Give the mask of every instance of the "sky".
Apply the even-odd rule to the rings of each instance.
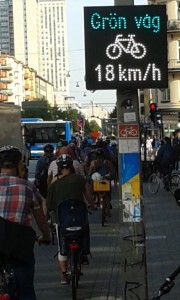
[[[75,100],[82,104],[82,108],[88,105],[92,105],[92,101],[99,106],[100,105],[105,108],[110,112],[114,109],[116,101],[116,90],[98,90],[93,93],[86,90],[85,81],[84,82],[85,73],[84,34],[84,23],[83,6],[114,6],[114,0],[66,0],[67,21],[68,37],[68,51],[70,76],[69,80],[70,86],[70,96],[75,97]],[[134,5],[147,5],[147,0],[134,0]],[[79,87],[76,86],[78,82]]]

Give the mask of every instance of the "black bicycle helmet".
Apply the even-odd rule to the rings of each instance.
[[[0,167],[4,167],[9,168],[16,166],[22,158],[22,154],[20,150],[16,147],[9,145],[5,146],[0,148]]]
[[[53,153],[54,152],[54,148],[51,144],[47,144],[45,145],[43,150],[45,151],[43,152],[49,153]]]
[[[59,167],[63,168],[62,167],[68,168],[72,167],[73,163],[73,160],[71,156],[66,154],[63,154],[61,155],[57,158],[56,163],[58,166]]]

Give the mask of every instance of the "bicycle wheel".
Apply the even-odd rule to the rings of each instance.
[[[148,180],[148,188],[150,193],[155,194],[157,193],[160,187],[160,180],[156,173],[152,173],[154,174],[151,174]]]
[[[101,222],[102,228],[104,226],[105,220],[105,214],[106,216],[105,207],[104,196],[100,196],[100,202],[101,216]]]
[[[171,176],[171,180],[170,185],[171,192],[173,192],[174,193],[176,189],[179,189],[180,187],[180,176],[177,174],[175,174]]]
[[[72,299],[75,300],[77,299],[77,294],[76,290],[78,285],[78,275],[77,260],[77,256],[74,250],[71,250],[71,255],[70,259],[71,263],[71,278],[72,294]]]

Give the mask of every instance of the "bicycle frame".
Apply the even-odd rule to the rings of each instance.
[[[104,226],[106,215],[107,217],[107,212],[109,209],[108,205],[109,205],[108,193],[110,192],[110,180],[94,180],[93,183],[93,190],[95,197],[98,196],[99,206],[101,210],[101,222],[102,226]]]
[[[16,287],[14,279],[14,273],[10,263],[3,261],[4,262],[0,262],[0,274],[1,278],[0,287],[0,300],[8,300],[12,299],[14,300],[18,300],[19,298],[17,294]]]
[[[175,284],[175,282],[174,281],[177,276],[180,272],[180,265],[179,265],[174,272],[169,275],[166,279],[165,281],[161,286],[158,291],[158,295],[157,296],[152,298],[152,300],[157,300],[159,299],[164,295],[168,293],[170,293],[171,290]]]
[[[128,35],[129,38],[123,38],[123,35],[118,35],[115,40],[115,44],[119,46],[119,47],[123,49],[123,51],[127,53],[131,53],[131,48],[129,47],[136,46],[136,41],[135,43],[134,36],[136,35]],[[126,47],[121,43],[124,42],[128,42],[127,47]]]
[[[77,293],[76,291],[80,277],[81,273],[81,265],[82,249],[81,245],[82,229],[81,227],[68,227],[69,228],[66,228],[67,235],[66,233],[68,252],[68,267],[69,271],[68,272],[70,281],[72,288],[72,299],[75,300],[77,299]]]

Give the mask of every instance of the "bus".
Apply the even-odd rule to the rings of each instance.
[[[71,139],[72,130],[71,127],[71,122],[67,121],[60,120],[54,121],[44,121],[43,119],[39,118],[23,118],[21,119],[22,129],[23,135],[27,146],[30,150],[31,155],[31,159],[37,159],[43,155],[44,153],[43,149],[46,144],[49,143],[53,145],[55,150],[56,148],[56,144],[61,140],[66,140],[68,143]]]

